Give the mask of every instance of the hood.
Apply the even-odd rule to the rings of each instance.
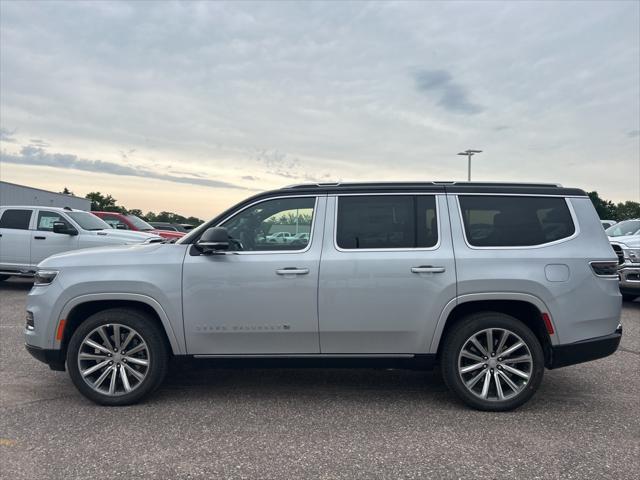
[[[142,243],[152,239],[161,241],[161,237],[156,234],[136,231],[111,229],[104,229],[97,231],[92,231],[91,233],[101,237],[104,237],[115,240],[120,240],[124,243]]]
[[[610,243],[619,243],[631,248],[640,248],[640,235],[626,235],[628,236],[609,237]]]
[[[123,245],[97,247],[75,250],[55,254],[40,262],[37,268],[57,268],[75,266],[94,266],[121,264],[144,263],[141,260],[144,256],[153,254],[160,249],[165,248],[176,248],[176,244],[151,243],[153,244]]]
[[[168,230],[155,229],[151,231],[151,232],[164,238],[169,239],[177,239],[182,237],[186,234],[183,232],[172,231]]]

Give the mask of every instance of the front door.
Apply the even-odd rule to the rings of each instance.
[[[61,214],[53,211],[43,210],[39,210],[37,214],[36,230],[32,231],[31,244],[31,260],[33,264],[37,264],[46,258],[54,254],[77,249],[79,242],[79,235],[72,235],[56,233],[53,232],[53,222],[62,222],[72,227],[69,221]]]
[[[188,353],[199,355],[260,354],[302,354],[319,353],[317,302],[317,293],[323,222],[326,198],[321,196],[271,198],[251,204],[218,225],[226,228],[235,241],[231,251],[221,254],[203,255],[192,245],[186,254],[183,271],[183,302],[184,324]],[[289,232],[292,241],[278,242],[273,237],[280,232]],[[309,238],[295,234],[309,233]]]
[[[321,350],[323,354],[411,354],[428,353],[439,316],[446,304],[456,296],[455,267],[446,201],[441,194],[380,195],[346,195],[329,197],[327,204],[327,219],[319,287],[319,307]]]

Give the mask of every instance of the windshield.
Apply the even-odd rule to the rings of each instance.
[[[82,229],[87,230],[93,231],[97,230],[110,229],[110,225],[108,224],[98,217],[90,213],[86,212],[65,212],[68,216],[78,224]]]
[[[630,235],[640,235],[640,220],[627,220],[616,224],[606,230],[607,235],[610,237],[616,237]]]
[[[126,215],[126,218],[134,225],[136,229],[143,231],[154,230],[154,227],[153,227],[145,221],[134,215]]]

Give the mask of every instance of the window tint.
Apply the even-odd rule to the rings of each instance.
[[[2,215],[0,219],[0,228],[28,230],[32,211],[28,210],[8,209]]]
[[[571,236],[575,231],[575,227],[565,199],[561,198],[544,197],[459,196],[467,241],[474,246],[533,246],[547,243]]]
[[[418,196],[405,195],[401,196],[346,196],[338,198],[338,208],[336,242],[339,247],[345,249],[391,249],[424,248],[436,246],[438,239],[436,201],[434,196]]]
[[[49,211],[40,211],[38,215],[37,230],[44,231],[53,231],[53,222],[63,222],[68,227],[70,227],[69,223],[58,213]]]
[[[121,225],[120,229],[129,229],[129,226],[120,219],[118,217],[110,216],[102,216],[101,219],[108,224],[111,228],[115,229],[120,225]]]
[[[255,205],[241,212],[221,225],[227,229],[232,239],[237,241],[234,249],[245,251],[272,251],[303,250],[309,243],[316,197],[299,197],[268,200]]]

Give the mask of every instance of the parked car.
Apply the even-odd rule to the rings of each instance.
[[[183,223],[184,224],[180,224],[183,228],[186,231],[190,231],[195,228],[196,228],[196,226],[191,224]]]
[[[640,219],[632,219],[630,220],[622,221],[606,230],[611,242],[613,248],[618,257],[618,271],[620,278],[620,290],[625,301],[633,301],[640,296]]]
[[[35,274],[37,264],[51,255],[72,250],[97,246],[148,243],[162,240],[159,236],[145,233],[116,231],[111,229],[105,222],[88,212],[66,208],[27,206],[0,207],[0,282],[12,276],[31,276]]]
[[[166,222],[148,222],[152,227],[159,230],[169,231],[173,231],[185,233],[188,231],[180,224],[177,224]]]
[[[266,236],[267,242],[274,243],[287,243],[292,240],[293,236],[291,233],[287,232],[277,232]]]
[[[26,348],[53,369],[67,369],[75,386],[88,398],[103,405],[126,405],[142,400],[161,384],[171,358],[259,359],[262,366],[288,359],[296,365],[367,365],[424,368],[439,364],[448,387],[472,408],[494,411],[510,410],[526,402],[540,386],[544,371],[611,355],[619,346],[621,302],[616,270],[617,260],[588,196],[582,190],[542,184],[423,183],[300,185],[260,194],[236,205],[173,244],[94,249],[50,257],[39,265],[37,280],[27,299]],[[271,243],[263,234],[276,218],[298,211],[312,219],[309,244]]]
[[[613,220],[601,220],[601,225],[602,223],[603,227],[605,230],[616,224],[617,222]]]
[[[113,228],[117,229],[126,230],[138,231],[150,233],[158,235],[166,239],[172,240],[176,240],[184,236],[184,232],[169,231],[155,228],[145,221],[134,215],[128,214],[123,214],[116,212],[108,212],[94,211],[93,214],[101,218]]]

